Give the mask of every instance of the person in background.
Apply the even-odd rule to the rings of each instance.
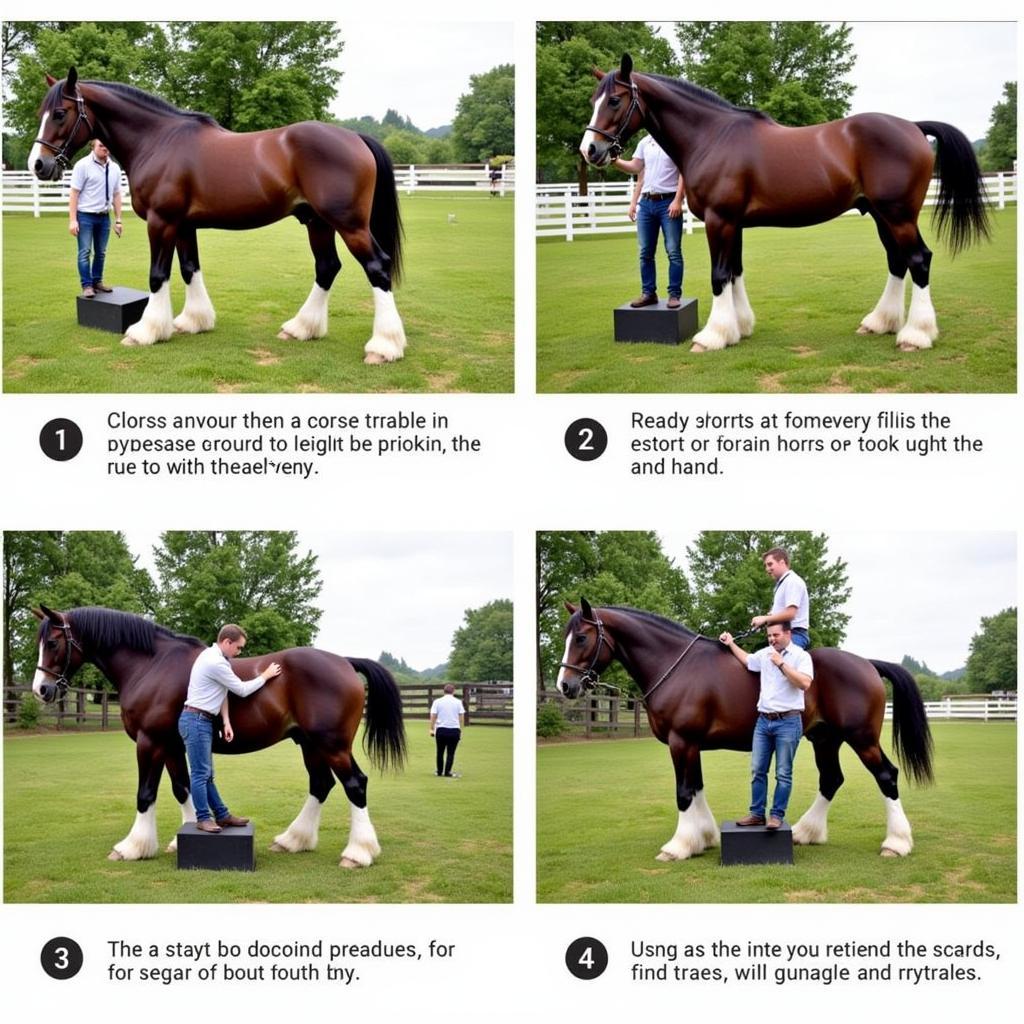
[[[451,683],[444,685],[444,696],[434,701],[430,713],[430,735],[436,739],[436,775],[440,777],[459,778],[458,773],[453,773],[453,765],[456,749],[460,741],[462,728],[464,724],[465,710],[461,700],[454,696],[455,688]]]
[[[110,231],[110,209],[114,212],[114,232],[120,238],[123,230],[122,207],[121,169],[110,157],[108,147],[98,139],[94,139],[89,154],[75,163],[72,173],[69,204],[69,232],[77,240],[79,273],[83,298],[94,298],[97,292],[108,293],[113,290],[103,282],[106,250]]]

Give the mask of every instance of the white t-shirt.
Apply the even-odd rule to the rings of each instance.
[[[809,598],[805,581],[792,570],[788,570],[784,576],[776,582],[771,613],[773,615],[786,609],[791,606],[795,606],[797,610],[795,617],[790,623],[791,628],[802,627],[806,630],[809,626]]]
[[[460,728],[459,716],[466,712],[461,701],[453,695],[447,694],[433,702],[430,713],[432,717],[436,715],[436,728]]]
[[[103,213],[112,208],[114,195],[122,192],[121,185],[121,169],[109,156],[106,164],[101,164],[92,153],[74,163],[72,174],[71,187],[80,193],[77,208],[80,212]]]
[[[644,164],[643,194],[652,193],[674,195],[678,187],[679,172],[675,165],[654,139],[649,135],[644,137],[636,147],[633,158],[642,160]]]
[[[263,686],[265,681],[261,674],[251,681],[243,681],[233,671],[227,658],[218,645],[214,644],[199,655],[192,666],[186,700],[186,705],[215,714],[219,713],[228,690],[241,697],[247,697]]]
[[[804,691],[789,681],[780,669],[769,658],[774,648],[768,647],[748,655],[747,670],[760,673],[760,694],[757,707],[760,712],[780,712],[804,709]],[[781,652],[784,662],[797,671],[813,678],[814,674],[812,658],[809,653],[791,643]]]

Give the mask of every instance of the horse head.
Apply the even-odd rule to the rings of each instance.
[[[29,154],[28,167],[41,181],[58,181],[70,164],[70,157],[94,135],[95,117],[91,116],[78,85],[77,69],[72,65],[65,80],[59,81],[47,74],[47,83],[50,87],[39,110],[41,122],[38,136]]]
[[[593,109],[591,121],[584,133],[579,149],[585,160],[593,166],[604,167],[620,155],[629,139],[643,124],[644,113],[640,103],[637,85],[632,76],[633,63],[629,53],[623,55],[619,71],[603,72],[594,67],[593,73],[600,81],[591,98]]]
[[[84,660],[83,650],[72,634],[71,625],[68,615],[50,610],[43,604],[37,609],[33,609],[33,614],[41,620],[39,631],[39,659],[32,685],[34,695],[45,703],[51,703],[63,697],[67,691],[70,679],[78,669]]]
[[[585,598],[581,598],[579,608],[567,602],[565,606],[571,616],[565,630],[566,645],[557,680],[557,689],[567,698],[574,699],[597,684],[601,674],[608,666],[614,657],[615,649],[604,624]]]

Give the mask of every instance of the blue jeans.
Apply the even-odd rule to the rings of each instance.
[[[78,211],[77,216],[79,227],[79,233],[77,237],[78,251],[78,267],[81,284],[83,288],[100,283],[103,279],[105,255],[111,227],[108,213],[89,213]],[[90,266],[90,256],[95,253]]]
[[[803,729],[801,715],[795,715],[771,721],[759,713],[754,731],[751,763],[752,779],[752,794],[750,810],[752,815],[764,816],[767,799],[767,774],[774,752],[776,786],[770,815],[783,820],[792,790],[792,766]]]
[[[212,749],[215,721],[204,716],[187,710],[180,715],[178,726],[179,733],[184,741],[190,773],[191,793],[198,820],[221,819],[229,815],[228,809],[221,799],[214,783],[212,759]]]
[[[810,639],[808,634],[793,632],[792,635],[792,643],[804,650],[808,650],[810,647]]]
[[[668,296],[681,297],[684,265],[681,249],[682,229],[682,217],[671,218],[668,211],[672,202],[671,198],[654,201],[642,197],[637,208],[637,229],[642,289],[643,294],[655,294],[657,290],[655,256],[659,230],[662,234],[669,265]]]

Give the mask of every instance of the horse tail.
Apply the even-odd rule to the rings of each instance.
[[[379,663],[368,659],[347,658],[352,667],[366,678],[367,684],[365,748],[372,762],[382,771],[390,769],[397,771],[404,767],[407,751],[400,691],[391,673]]]
[[[373,237],[391,259],[391,282],[398,284],[402,275],[402,246],[404,234],[398,200],[393,164],[389,154],[382,144],[371,136],[359,135],[375,157],[377,172],[371,212],[370,227]]]
[[[973,147],[968,139],[959,129],[941,122],[919,121],[917,125],[924,135],[935,137],[940,188],[936,211],[936,225],[939,236],[946,239],[953,255],[990,236],[989,219],[983,196],[981,171]]]
[[[883,661],[870,660],[880,675],[892,682],[893,712],[893,742],[898,758],[917,783],[933,781],[932,752],[932,739],[922,699],[915,680],[911,674],[901,666]]]

